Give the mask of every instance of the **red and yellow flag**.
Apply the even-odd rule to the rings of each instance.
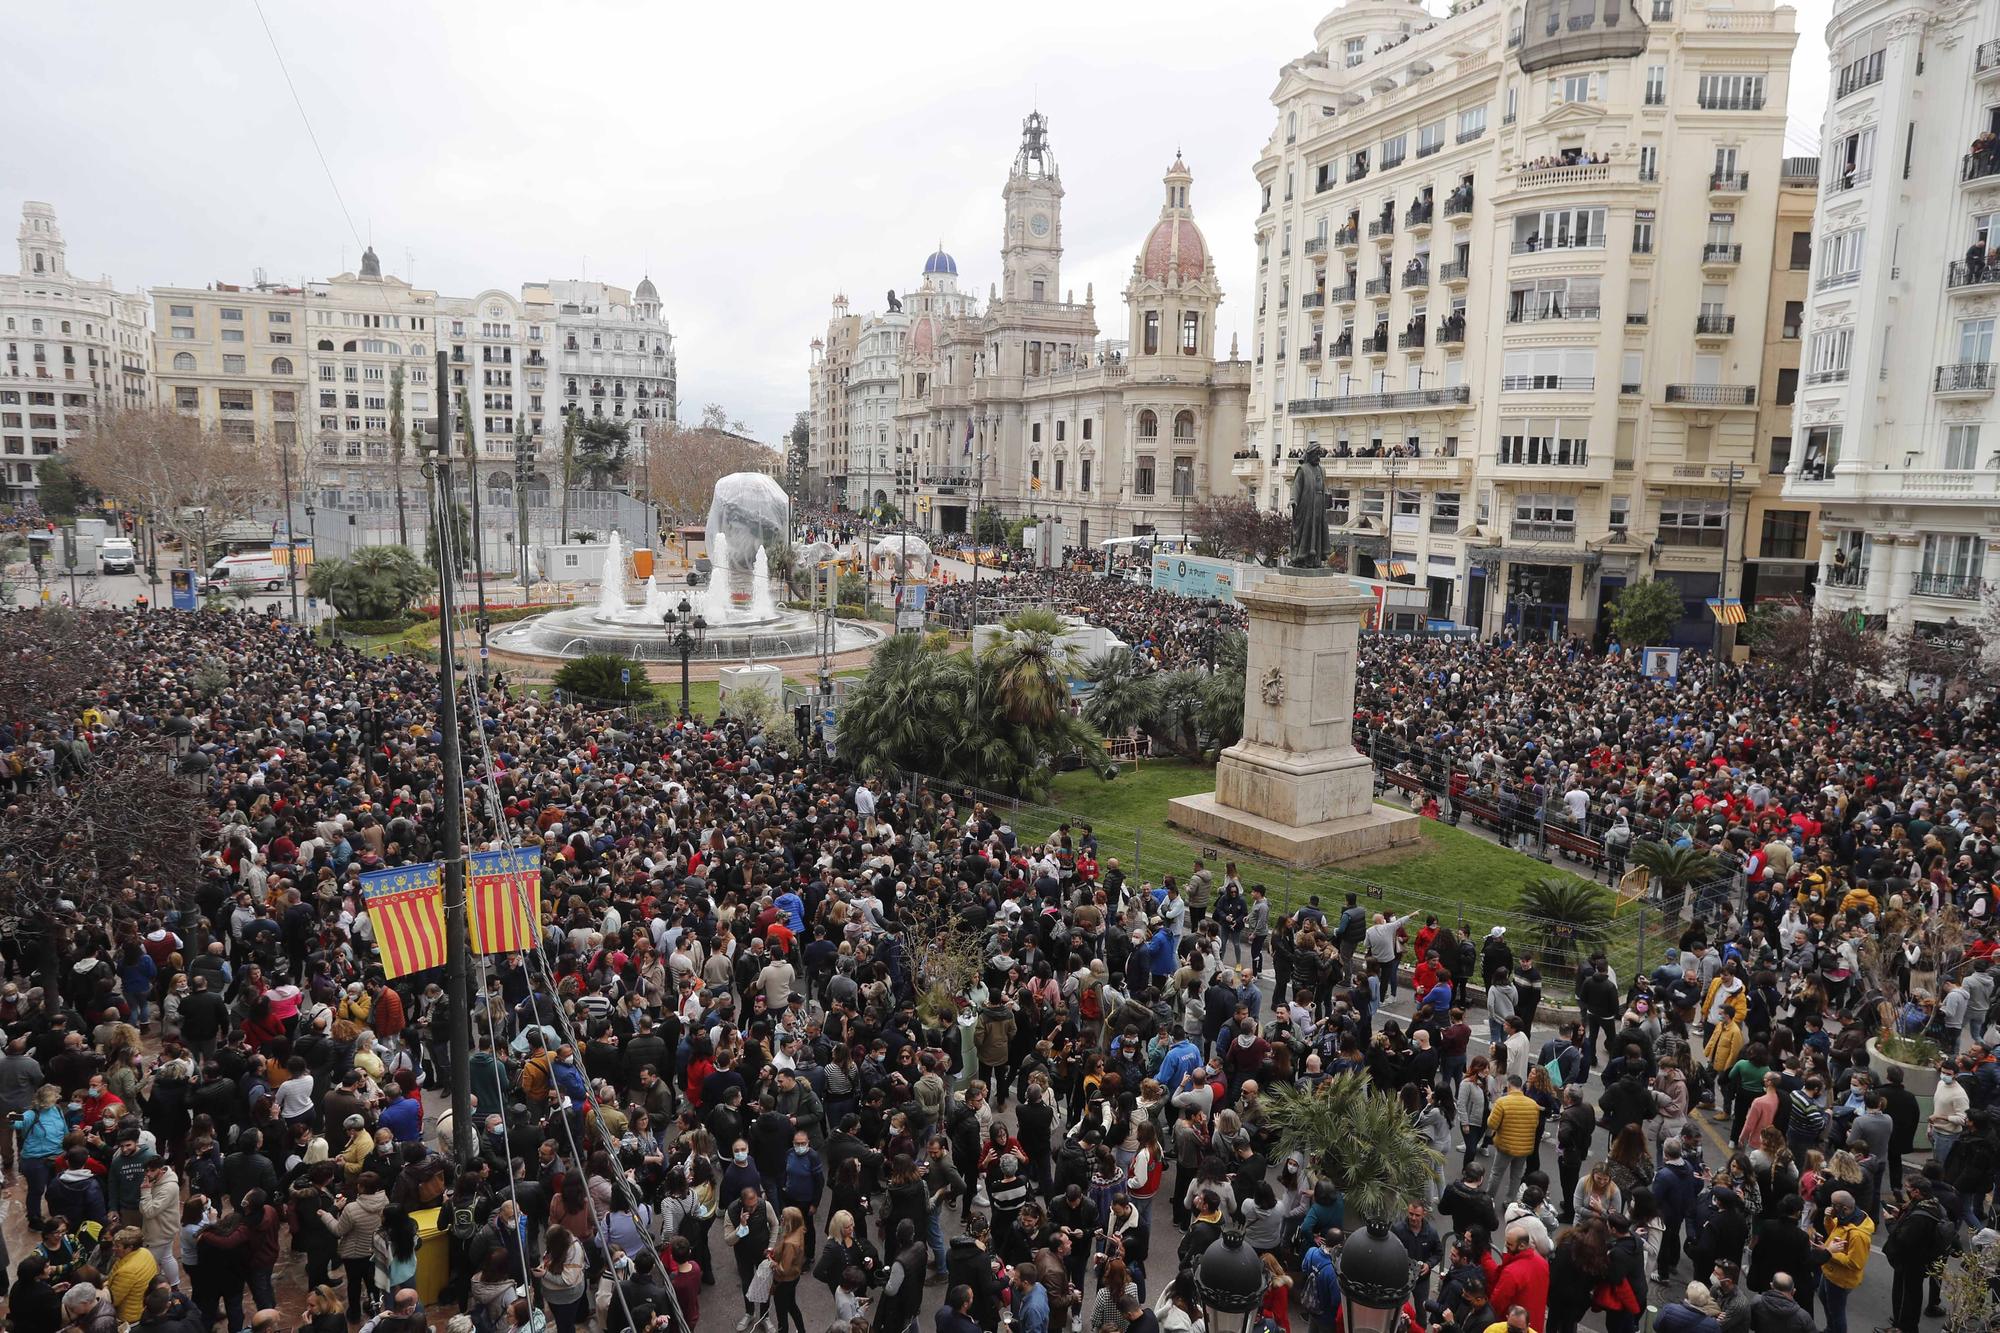
[[[385,975],[393,978],[443,965],[446,955],[446,936],[442,885],[439,864],[432,862],[364,873],[360,878],[370,922]]]
[[[541,852],[539,848],[518,848],[475,853],[470,856],[467,887],[468,923],[473,953],[480,954],[516,952],[534,948],[540,937]]]

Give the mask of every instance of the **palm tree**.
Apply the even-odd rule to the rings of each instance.
[[[1164,741],[1180,754],[1193,758],[1199,754],[1202,716],[1207,699],[1208,674],[1197,670],[1182,670],[1162,674],[1154,678],[1153,687],[1156,707],[1145,728],[1157,739]]]
[[[959,726],[969,710],[963,668],[953,669],[951,658],[927,646],[920,635],[903,635],[890,639],[877,651],[867,677],[848,700],[840,717],[840,747],[860,772],[890,774],[907,771],[944,775],[945,759],[960,742]]]
[[[1530,920],[1530,926],[1543,957],[1552,962],[1574,962],[1602,947],[1610,934],[1611,908],[1607,893],[1594,884],[1570,875],[1549,875],[1532,880],[1522,886],[1517,895],[1516,911]]]
[[[1372,1092],[1364,1074],[1351,1072],[1332,1077],[1309,1091],[1285,1084],[1272,1087],[1264,1096],[1266,1122],[1277,1132],[1280,1151],[1306,1153],[1315,1171],[1332,1181],[1343,1195],[1350,1222],[1390,1222],[1411,1200],[1424,1198],[1442,1162],[1394,1098]]]
[[[1082,678],[1095,686],[1083,702],[1083,718],[1105,736],[1123,736],[1144,725],[1152,716],[1157,705],[1152,673],[1141,671],[1130,649],[1113,648],[1091,657],[1085,665]]]
[[[1724,874],[1722,863],[1712,855],[1689,846],[1679,846],[1656,841],[1644,841],[1634,844],[1629,857],[1632,864],[1648,872],[1651,881],[1658,888],[1660,900],[1670,909],[1677,910],[1687,889],[1691,886],[1707,884]]]
[[[406,611],[413,601],[431,586],[432,575],[406,548],[399,546],[367,546],[346,559],[316,563],[308,581],[311,593],[331,603],[344,618],[363,620],[388,620]]]
[[[1048,728],[1065,710],[1071,677],[1078,673],[1077,652],[1060,641],[1067,627],[1054,612],[1037,609],[1017,613],[1003,622],[1001,633],[979,654],[979,670],[991,678],[993,695],[1003,715],[1011,722],[1037,728]]]

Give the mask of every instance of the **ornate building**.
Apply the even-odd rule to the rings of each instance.
[[[26,201],[18,234],[19,272],[0,276],[0,343],[6,359],[0,363],[0,500],[23,501],[35,498],[40,461],[86,433],[97,415],[151,401],[151,343],[145,294],[120,292],[107,280],[82,280],[69,273],[66,244],[52,207],[44,202]]]

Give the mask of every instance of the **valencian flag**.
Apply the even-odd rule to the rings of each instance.
[[[538,847],[477,852],[469,857],[467,893],[470,935],[474,954],[517,952],[532,948],[539,937],[541,869],[542,853]]]
[[[443,965],[446,955],[446,935],[442,885],[439,864],[432,862],[363,873],[360,879],[374,935],[386,977],[393,978]]]
[[[1726,625],[1736,625],[1746,623],[1746,614],[1740,598],[1707,598],[1707,605],[1716,621]]]

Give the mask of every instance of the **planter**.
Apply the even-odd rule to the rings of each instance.
[[[1937,1069],[1932,1065],[1907,1063],[1890,1058],[1881,1051],[1875,1038],[1869,1038],[1866,1043],[1870,1070],[1881,1082],[1891,1067],[1900,1070],[1903,1086],[1918,1100],[1920,1115],[1915,1141],[1915,1150],[1927,1151],[1931,1146],[1928,1134],[1928,1119],[1931,1112],[1937,1081]]]

